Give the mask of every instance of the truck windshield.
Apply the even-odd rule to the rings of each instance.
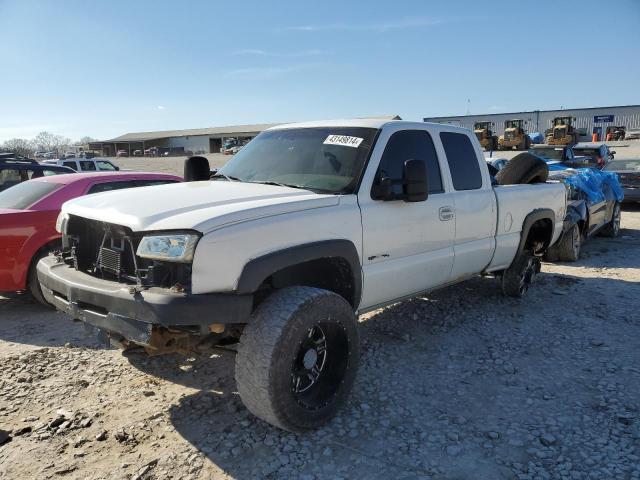
[[[323,193],[353,193],[357,186],[378,130],[374,128],[348,127],[316,127],[273,130],[262,132],[234,156],[219,172],[230,179],[246,182],[277,184],[306,189]]]

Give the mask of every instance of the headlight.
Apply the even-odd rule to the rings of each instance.
[[[66,233],[66,230],[69,219],[69,215],[67,213],[61,212],[60,213],[57,218],[55,228],[58,233],[62,234]]]
[[[137,250],[137,255],[143,258],[172,262],[187,263],[192,261],[195,249],[199,236],[195,234],[167,234],[163,235],[145,236],[140,243]]]

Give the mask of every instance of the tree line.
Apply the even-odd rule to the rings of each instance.
[[[25,156],[31,156],[35,151],[52,152],[65,152],[69,147],[86,145],[91,142],[95,142],[97,140],[86,135],[74,143],[70,138],[44,131],[38,134],[32,139],[15,138],[7,140],[0,145],[0,152],[10,152]]]

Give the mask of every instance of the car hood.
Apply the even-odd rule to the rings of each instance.
[[[62,212],[87,218],[125,226],[135,231],[148,231],[186,229],[191,229],[206,233],[227,225],[275,215],[337,205],[341,198],[336,195],[317,194],[310,191],[285,187],[242,182],[214,181],[203,181],[126,189],[85,196],[66,202],[62,208]]]

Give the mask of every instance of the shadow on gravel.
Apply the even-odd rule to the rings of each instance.
[[[75,347],[98,348],[105,348],[104,343],[100,342],[95,333],[86,331],[80,323],[74,322],[67,316],[51,308],[47,308],[39,304],[29,294],[14,294],[9,297],[0,296],[0,340],[8,342],[38,346],[62,346],[68,343]]]

